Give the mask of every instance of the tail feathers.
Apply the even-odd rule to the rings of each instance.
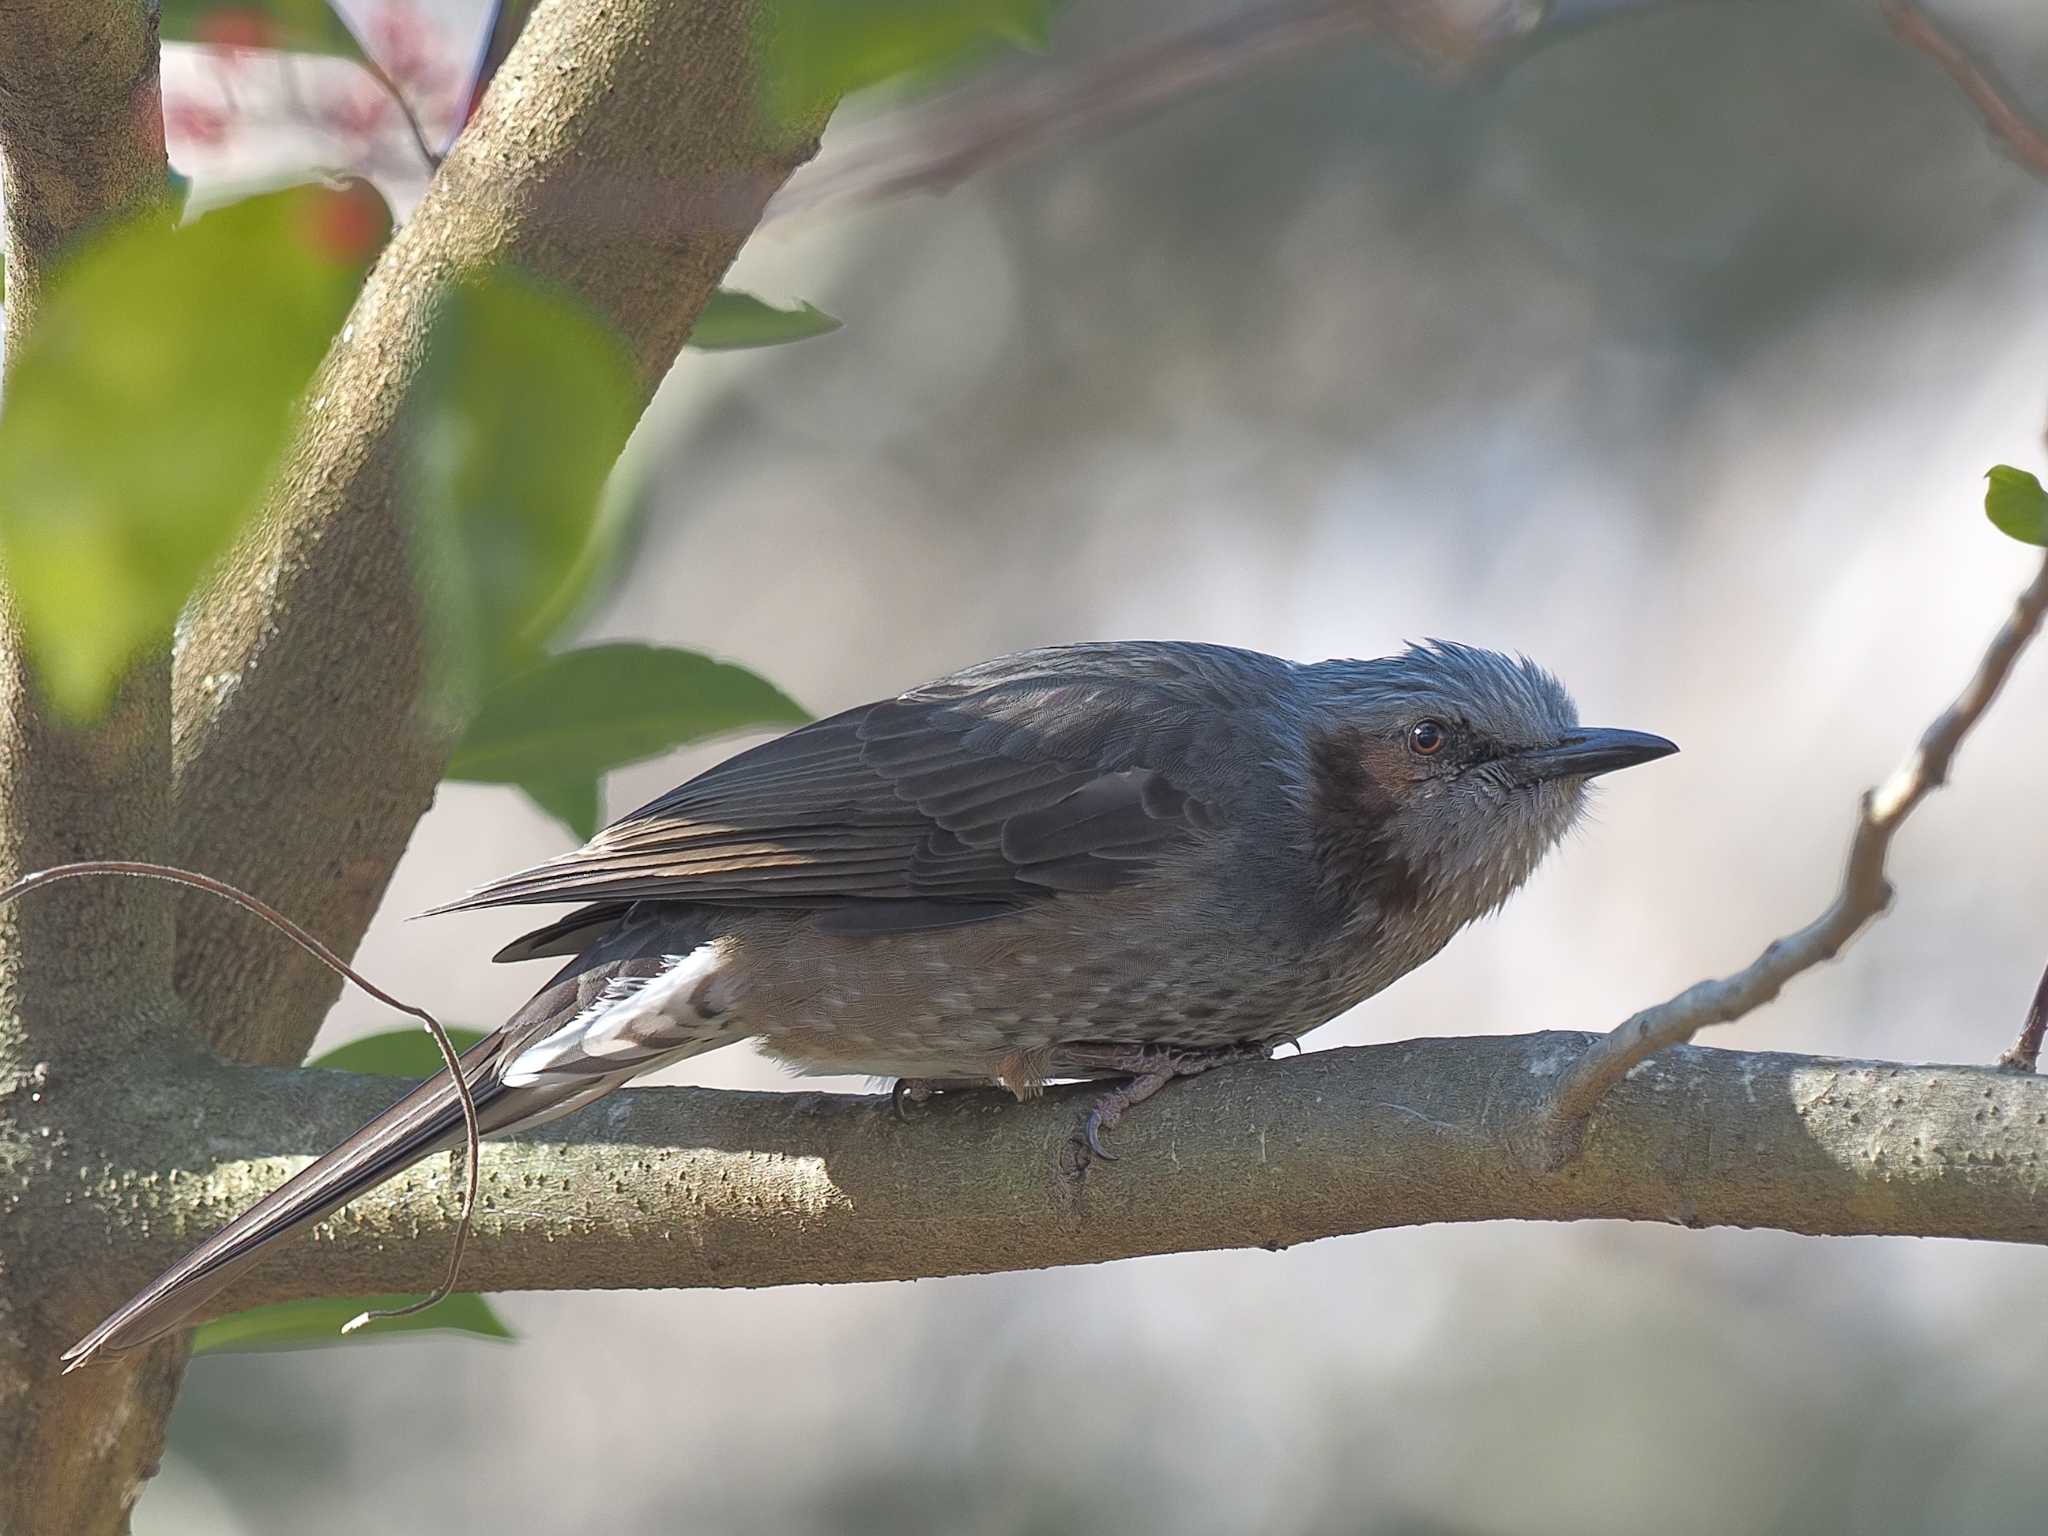
[[[360,1194],[442,1148],[460,1143],[463,1121],[461,1103],[452,1081],[445,1073],[425,1083],[212,1235],[102,1322],[62,1356],[67,1372],[100,1356],[135,1349],[173,1331],[262,1257],[271,1243],[330,1214]],[[502,1036],[491,1036],[462,1058],[480,1111],[504,1092],[489,1069],[502,1048]]]
[[[481,1133],[494,1135],[544,1123],[598,1098],[644,1070],[732,1041],[720,1024],[726,989],[720,975],[721,951],[706,943],[701,916],[650,909],[641,919],[628,913],[584,949],[500,1029],[475,1045],[460,1059],[476,1102]],[[262,1257],[272,1243],[320,1219],[439,1149],[460,1144],[463,1130],[460,1096],[446,1073],[429,1080],[206,1240],[117,1310],[63,1356],[67,1371],[103,1355],[134,1349],[176,1329]]]

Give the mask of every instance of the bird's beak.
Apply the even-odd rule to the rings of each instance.
[[[1521,752],[1514,761],[1525,783],[1533,783],[1570,778],[1586,778],[1645,763],[1673,754],[1679,750],[1673,742],[1656,735],[1621,729],[1579,729],[1562,736],[1555,745]]]

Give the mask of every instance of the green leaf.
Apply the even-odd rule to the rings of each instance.
[[[761,51],[766,106],[771,118],[793,122],[831,106],[842,96],[897,75],[928,70],[988,42],[1001,42],[1033,50],[1044,48],[1056,0],[766,0],[761,9]]]
[[[801,340],[838,330],[842,322],[805,302],[796,310],[780,310],[747,293],[721,289],[713,293],[699,317],[686,345],[695,349],[713,351],[765,347]]]
[[[1985,498],[1986,515],[1998,529],[2015,540],[2039,546],[2048,546],[2048,494],[2034,474],[2006,465],[1997,465],[1987,472],[1988,486]]]
[[[438,691],[457,717],[492,682],[539,659],[543,643],[573,611],[602,561],[602,541],[594,536],[604,481],[637,416],[640,394],[630,358],[613,332],[568,297],[508,268],[450,292],[431,330],[413,430],[409,487],[415,512],[415,552],[437,643]]]
[[[360,43],[327,0],[161,0],[160,33],[164,41],[328,54],[360,62],[364,56]]]
[[[511,1340],[516,1337],[481,1294],[458,1292],[419,1314],[373,1321],[344,1336],[340,1329],[363,1312],[401,1307],[418,1298],[404,1295],[380,1295],[351,1298],[318,1298],[268,1305],[230,1314],[201,1325],[193,1334],[194,1355],[282,1349],[325,1347],[386,1335],[430,1331],[458,1331],[490,1339]]]
[[[59,270],[15,365],[0,418],[0,553],[42,686],[61,712],[76,719],[96,713],[136,656],[163,645],[193,584],[236,536],[258,502],[291,425],[295,404],[360,286],[366,264],[389,232],[389,213],[375,192],[359,182],[344,190],[300,187],[248,199],[174,229],[155,223],[117,227],[81,249]]]
[[[581,840],[586,842],[594,837],[600,826],[600,787],[595,778],[557,782],[520,783],[520,787],[541,810],[559,821]]]
[[[751,727],[802,723],[809,717],[783,693],[748,670],[688,651],[635,644],[607,644],[566,652],[505,680],[488,694],[446,769],[449,778],[523,785],[592,781],[609,769],[703,739]]]
[[[308,1067],[418,1079],[424,1079],[444,1070],[444,1064],[433,1038],[424,1028],[412,1027],[381,1032],[352,1040],[307,1062]],[[445,1030],[459,1054],[484,1038],[482,1031],[450,1026]]]

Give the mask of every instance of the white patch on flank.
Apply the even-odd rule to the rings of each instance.
[[[527,1086],[566,1067],[576,1075],[585,1075],[610,1058],[628,1073],[652,1064],[651,1058],[695,1043],[714,1030],[717,1011],[701,1014],[689,999],[715,973],[724,957],[722,945],[703,944],[686,956],[664,956],[665,968],[652,977],[616,978],[608,984],[597,1000],[545,1037],[524,1048],[505,1068],[501,1080],[509,1087]]]

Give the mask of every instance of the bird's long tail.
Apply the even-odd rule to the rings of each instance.
[[[705,940],[701,917],[652,909],[639,915],[607,914],[609,927],[593,938],[578,929],[581,951],[503,1027],[487,1036],[459,1058],[477,1109],[479,1131],[487,1137],[540,1124],[585,1105],[642,1072],[735,1039],[724,1027],[721,974],[726,951]],[[139,1347],[179,1327],[285,1237],[320,1219],[436,1151],[460,1144],[464,1129],[460,1096],[446,1071],[424,1083],[195,1248],[80,1340],[63,1358],[68,1371],[101,1356]],[[559,923],[533,937],[547,939],[563,927]]]
[[[196,1247],[92,1330],[63,1356],[67,1371],[91,1362],[96,1356],[133,1349],[177,1328],[259,1259],[272,1243],[326,1216],[364,1192],[440,1149],[461,1143],[464,1117],[453,1081],[445,1071],[421,1085]],[[496,1111],[507,1092],[491,1070],[504,1045],[502,1031],[473,1046],[461,1059],[476,1101],[481,1129],[489,1132],[505,1117]]]

